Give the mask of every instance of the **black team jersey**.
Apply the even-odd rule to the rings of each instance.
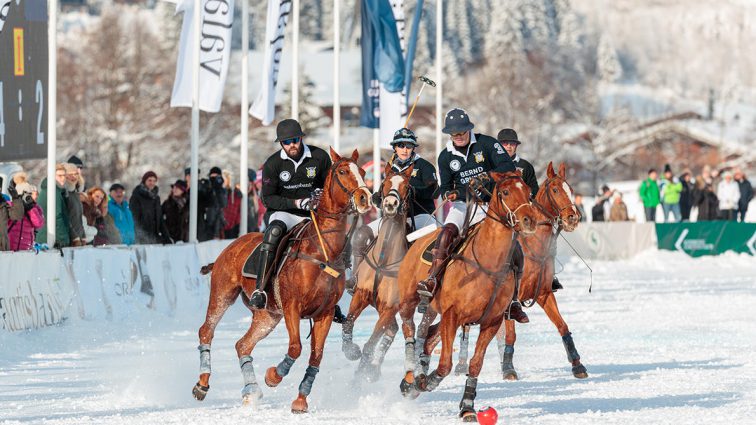
[[[271,214],[278,211],[284,211],[298,216],[309,217],[309,212],[297,207],[295,201],[299,199],[308,198],[313,190],[323,188],[327,174],[332,164],[329,154],[323,149],[313,146],[303,145],[304,150],[302,156],[298,162],[288,157],[283,149],[279,150],[268,158],[263,165],[261,194],[262,202],[266,207],[265,222],[267,223]]]

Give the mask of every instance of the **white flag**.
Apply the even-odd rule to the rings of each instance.
[[[201,22],[199,85],[199,108],[204,111],[211,112],[218,112],[221,106],[225,82],[229,66],[234,6],[234,0],[201,0]],[[195,5],[195,0],[185,0],[178,3],[176,13],[183,12],[184,16],[180,40],[176,74],[171,101],[171,107],[191,107],[193,86],[192,75],[193,55],[193,34],[194,30],[193,9]]]
[[[379,136],[381,143],[381,148],[386,149],[392,149],[390,143],[393,138],[394,132],[404,126],[404,122],[407,114],[407,100],[403,89],[397,92],[388,92],[381,83],[380,88],[380,98],[379,102],[380,114]],[[397,26],[397,30],[403,55],[405,54],[406,44],[404,35],[405,23],[405,18],[403,10],[403,0],[391,1],[392,9]]]
[[[268,125],[273,121],[275,113],[275,90],[277,83],[284,40],[284,32],[292,8],[291,0],[268,0],[266,35],[261,90],[249,111],[251,115],[262,121],[263,125]]]

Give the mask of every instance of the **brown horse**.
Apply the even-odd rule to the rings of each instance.
[[[537,208],[537,228],[535,234],[526,236],[521,239],[524,258],[523,274],[520,283],[519,300],[532,300],[524,305],[528,307],[537,302],[557,328],[562,338],[568,359],[571,363],[573,375],[577,378],[588,378],[587,370],[581,363],[570,332],[559,311],[555,296],[551,289],[551,283],[554,273],[554,262],[558,235],[563,230],[571,233],[578,227],[580,215],[573,201],[573,192],[571,187],[566,181],[565,165],[561,163],[557,174],[550,162],[547,168],[547,178],[541,186],[534,203]],[[503,379],[515,381],[518,377],[512,362],[516,337],[514,320],[506,320],[497,334],[497,344],[502,362]],[[465,331],[460,346],[460,356],[455,373],[465,373],[466,368],[468,336]]]
[[[399,283],[401,295],[400,314],[403,321],[402,329],[406,340],[405,364],[406,373],[400,387],[405,395],[412,394],[416,391],[431,391],[450,373],[452,364],[452,350],[456,329],[465,324],[480,324],[481,330],[472,361],[459,415],[466,421],[475,420],[474,395],[486,348],[500,326],[514,291],[514,278],[510,271],[510,263],[517,232],[532,233],[535,228],[535,212],[529,200],[529,189],[518,172],[490,173],[496,183],[486,216],[447,265],[443,283],[424,316],[418,335],[422,336],[426,325],[431,322],[437,313],[441,313],[441,322],[427,328],[427,339],[423,345],[422,363],[428,360],[433,349],[440,340],[443,344],[438,368],[429,375],[421,374],[415,380],[414,332],[413,314],[420,298],[416,294],[416,283],[427,276],[429,267],[420,261],[423,250],[437,236],[433,234],[421,239],[410,248],[399,270]]]
[[[267,290],[269,301],[266,310],[252,310],[253,319],[248,332],[235,344],[245,385],[242,391],[244,404],[249,403],[262,395],[255,377],[251,354],[257,343],[268,335],[284,317],[289,337],[288,353],[277,367],[269,368],[265,376],[266,385],[277,386],[301,354],[300,323],[301,318],[310,318],[314,321],[309,366],[299,388],[299,394],[291,407],[293,413],[305,413],[308,408],[306,398],[309,394],[322,358],[325,340],[333,319],[333,310],[344,289],[343,259],[342,254],[346,241],[347,216],[355,212],[362,214],[371,208],[370,194],[363,180],[364,172],[355,164],[359,153],[355,150],[350,158],[343,158],[331,149],[332,165],[325,180],[323,192],[315,213],[316,223],[310,222],[293,244],[285,262]],[[210,368],[210,346],[216,326],[225,312],[241,294],[245,300],[255,287],[255,279],[243,277],[241,273],[246,259],[262,239],[261,233],[252,233],[240,237],[228,246],[206,270],[213,270],[209,303],[205,321],[199,330],[200,377],[192,392],[198,400],[204,399],[209,388]],[[336,278],[327,272],[342,269]],[[322,236],[323,244],[319,242],[318,230]]]
[[[414,165],[401,172],[394,172],[389,162],[385,170],[386,176],[381,186],[382,200],[382,219],[378,234],[375,242],[365,255],[365,259],[358,268],[358,280],[346,320],[343,324],[342,343],[342,350],[349,360],[361,359],[357,373],[369,381],[375,381],[380,374],[380,365],[398,330],[396,315],[399,308],[399,291],[397,281],[399,265],[407,252],[406,225],[408,211],[412,202],[410,180]],[[372,305],[380,314],[371,336],[364,346],[362,351],[353,341],[353,328],[356,320],[368,305]]]

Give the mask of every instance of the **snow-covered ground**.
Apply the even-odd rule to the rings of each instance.
[[[514,362],[522,380],[515,382],[502,382],[494,344],[490,347],[479,383],[476,407],[495,406],[503,424],[639,424],[756,423],[756,308],[756,258],[736,254],[692,259],[682,254],[652,250],[623,262],[593,262],[593,293],[589,295],[587,270],[575,259],[568,259],[560,276],[567,289],[557,296],[590,377],[584,381],[573,378],[558,334],[541,310],[529,310],[531,324],[520,327]],[[399,337],[389,351],[381,380],[360,390],[351,381],[356,364],[346,361],[340,350],[341,329],[333,328],[327,344],[325,358],[310,398],[310,414],[296,417],[288,411],[306,367],[307,349],[278,389],[264,389],[265,396],[257,408],[240,406],[241,379],[233,343],[247,330],[249,314],[238,304],[224,317],[213,344],[213,375],[207,399],[201,403],[192,398],[191,389],[198,377],[197,331],[205,311],[182,311],[173,318],[146,311],[129,322],[90,322],[72,319],[62,326],[26,333],[0,334],[0,423],[93,424],[230,424],[251,423],[382,424],[455,423],[465,377],[449,376],[434,393],[424,394],[414,401],[403,400],[397,388],[402,375],[403,346]],[[278,363],[287,347],[285,329],[281,326],[253,352],[259,381],[266,367]],[[357,341],[363,343],[377,316],[372,312],[363,316],[355,328]]]

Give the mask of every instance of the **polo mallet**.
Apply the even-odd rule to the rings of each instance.
[[[418,102],[420,97],[423,90],[426,85],[430,85],[432,87],[436,87],[436,83],[432,80],[425,76],[421,76],[417,78],[423,83],[418,93],[411,109],[404,124],[404,128],[408,128],[408,124]]]

